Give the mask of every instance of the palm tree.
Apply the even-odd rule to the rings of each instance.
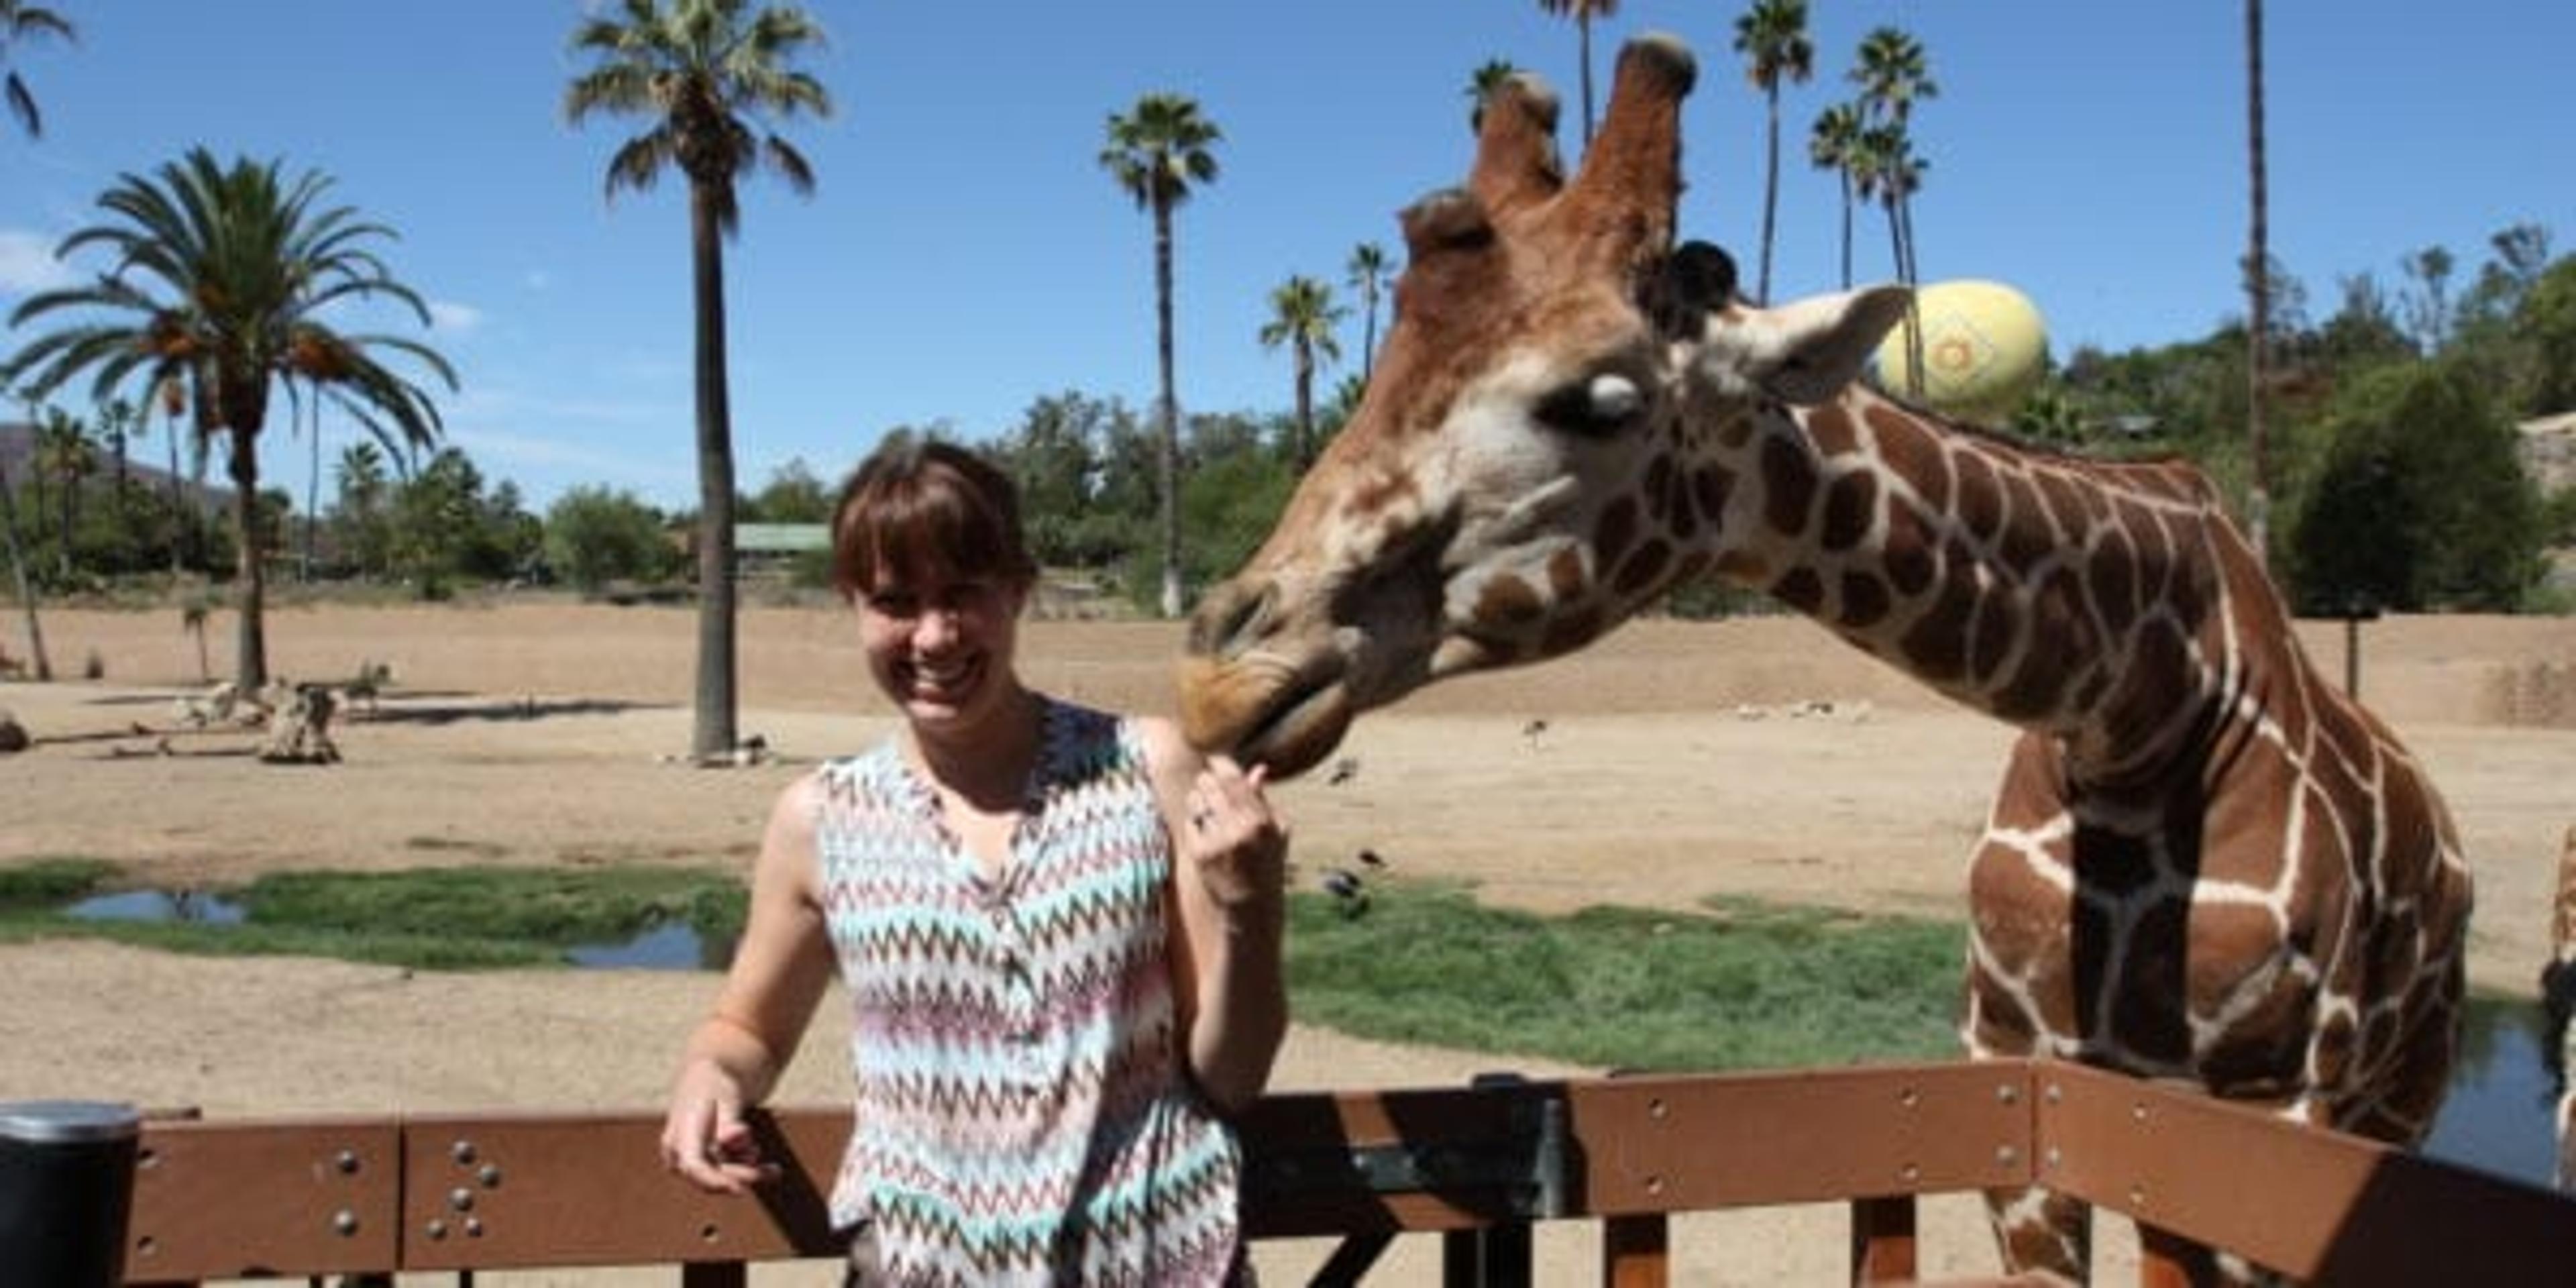
[[[240,606],[238,681],[246,693],[265,684],[264,573],[259,536],[257,436],[265,426],[273,381],[302,379],[316,383],[380,437],[432,442],[442,430],[437,409],[423,389],[380,365],[370,350],[395,351],[423,364],[452,390],[456,379],[444,359],[420,343],[383,334],[343,334],[324,320],[347,303],[379,297],[406,308],[424,328],[431,319],[418,294],[395,279],[367,242],[395,236],[385,225],[360,221],[351,207],[320,207],[331,181],[315,171],[285,182],[276,163],[221,162],[201,147],[148,178],[127,174],[97,202],[117,219],[73,232],[56,251],[61,259],[94,242],[113,252],[116,269],[87,285],[37,294],[14,310],[13,325],[65,310],[87,311],[78,319],[31,342],[0,374],[11,381],[29,373],[40,393],[90,369],[94,399],[133,379],[149,385],[182,370],[190,381],[198,444],[228,431]]]
[[[2267,379],[2267,340],[2270,324],[2270,279],[2267,240],[2267,190],[2261,0],[2244,0],[2244,34],[2248,89],[2249,239],[2243,274],[2249,298],[2248,347],[2248,451],[2249,455],[2248,540],[2258,561],[2268,561],[2269,482],[2264,404]]]
[[[380,570],[383,543],[378,532],[380,516],[388,496],[387,476],[384,456],[374,443],[361,441],[344,446],[334,470],[341,524],[345,525],[344,542],[355,557],[360,575],[370,575]]]
[[[698,542],[699,628],[692,752],[701,759],[732,751],[736,742],[736,650],[733,566],[734,464],[730,431],[722,247],[739,225],[736,183],[765,163],[801,195],[811,193],[815,180],[805,157],[779,135],[755,128],[756,117],[830,116],[830,97],[817,78],[791,66],[796,56],[823,43],[825,33],[803,9],[780,5],[751,10],[744,0],[623,0],[619,16],[585,19],[574,32],[572,47],[599,60],[567,88],[563,111],[575,126],[597,111],[647,118],[652,127],[621,144],[610,160],[605,187],[612,198],[622,187],[646,191],[666,169],[678,169],[689,183],[695,338],[696,433],[700,498]]]
[[[112,455],[113,505],[121,527],[129,516],[130,506],[127,494],[130,437],[142,429],[142,421],[133,403],[127,399],[120,397],[107,400],[97,408],[97,420],[100,436],[108,445]]]
[[[1192,98],[1172,93],[1147,93],[1125,114],[1111,114],[1106,125],[1107,143],[1097,160],[1142,209],[1150,210],[1153,222],[1160,387],[1158,396],[1160,513],[1163,561],[1160,606],[1163,617],[1176,618],[1181,612],[1180,530],[1177,500],[1179,463],[1177,403],[1174,388],[1172,300],[1172,211],[1187,200],[1196,185],[1203,186],[1216,180],[1219,168],[1212,149],[1223,136]]]
[[[52,480],[59,485],[59,543],[57,553],[57,569],[66,584],[71,581],[79,496],[83,481],[96,472],[97,458],[86,425],[58,408],[49,408],[44,425],[36,430],[32,470],[38,475]]]
[[[1770,297],[1780,148],[1780,89],[1783,79],[1802,85],[1812,77],[1814,49],[1807,32],[1807,0],[1757,0],[1735,23],[1734,48],[1746,57],[1748,81],[1765,95],[1767,107],[1766,166],[1757,303],[1767,303]]]
[[[1582,108],[1582,140],[1588,146],[1594,131],[1594,95],[1592,69],[1592,21],[1595,16],[1606,18],[1616,16],[1617,0],[1539,0],[1540,9],[1550,15],[1571,16],[1577,25],[1579,36],[1579,67]]]
[[[1359,293],[1364,316],[1363,366],[1360,375],[1363,385],[1372,376],[1377,316],[1379,305],[1389,281],[1389,263],[1387,251],[1377,243],[1364,241],[1355,246],[1346,265],[1346,283]]]
[[[153,384],[151,398],[159,405],[164,417],[165,446],[168,454],[167,493],[169,504],[169,551],[171,572],[175,575],[182,570],[186,545],[181,524],[186,523],[186,535],[192,538],[198,527],[197,497],[189,497],[183,502],[180,467],[178,418],[187,408],[187,388],[183,372],[174,370],[163,373]]]
[[[26,565],[25,549],[20,536],[13,483],[7,470],[8,454],[0,451],[0,544],[4,544],[9,557],[16,596],[21,606],[33,677],[41,683],[52,679],[48,654],[45,648],[35,593]],[[28,404],[28,427],[32,433],[36,422],[37,398],[24,389],[17,394]]]
[[[1898,28],[1882,26],[1865,34],[1849,79],[1858,85],[1869,149],[1877,154],[1877,192],[1888,212],[1899,280],[1909,286],[1919,284],[1916,250],[1911,237],[1910,200],[1930,166],[1913,148],[1909,126],[1914,105],[1938,96],[1939,88],[1928,72],[1928,56],[1919,40]],[[1920,397],[1923,361],[1919,308],[1909,301],[1905,319],[1910,394]]]
[[[1505,83],[1518,74],[1520,69],[1508,60],[1490,59],[1475,68],[1465,93],[1471,101],[1470,122],[1471,133],[1480,133],[1486,106]]]
[[[1348,312],[1334,304],[1329,287],[1311,278],[1294,274],[1271,293],[1272,317],[1258,332],[1264,348],[1275,348],[1284,342],[1291,346],[1295,361],[1294,393],[1298,439],[1295,445],[1296,464],[1302,472],[1315,460],[1316,438],[1314,424],[1313,381],[1318,356],[1327,361],[1339,360],[1339,351],[1333,328]]]
[[[69,23],[51,10],[19,0],[0,0],[0,62],[7,61],[11,46],[39,37],[56,37],[68,40],[76,39],[76,32]],[[31,138],[40,138],[42,133],[41,113],[32,94],[13,66],[5,75],[5,94],[11,113]]]
[[[1810,131],[1808,153],[1811,165],[1819,169],[1830,169],[1836,173],[1841,199],[1840,256],[1840,289],[1849,290],[1852,285],[1852,228],[1855,191],[1854,172],[1861,131],[1861,113],[1857,104],[1841,103],[1830,106],[1817,117]]]

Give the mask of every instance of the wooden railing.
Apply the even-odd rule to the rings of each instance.
[[[1246,1220],[1254,1238],[1339,1237],[1316,1283],[1355,1283],[1397,1234],[1441,1232],[1448,1284],[1528,1282],[1531,1222],[1599,1220],[1601,1283],[1638,1288],[1668,1281],[1667,1218],[1676,1213],[1826,1201],[1850,1203],[1852,1280],[1880,1284],[1916,1279],[1915,1195],[2037,1184],[2139,1220],[2143,1282],[2189,1281],[2195,1242],[2224,1248],[2302,1280],[2341,1285],[2564,1282],[2576,1264],[2576,1200],[2349,1137],[2306,1129],[2190,1093],[2057,1063],[1995,1061],[1721,1076],[1616,1078],[1270,1097],[1247,1118]],[[147,1122],[142,1132],[125,1261],[129,1284],[332,1273],[668,1265],[689,1288],[742,1284],[750,1262],[835,1256],[824,1201],[847,1127],[846,1109],[782,1109],[759,1122],[785,1175],[756,1199],[707,1197],[654,1165],[659,1114],[446,1114],[383,1118]]]

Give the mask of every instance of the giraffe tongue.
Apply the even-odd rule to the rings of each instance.
[[[1235,754],[1248,764],[1264,764],[1274,782],[1297,776],[1321,762],[1341,743],[1355,714],[1343,685],[1332,682],[1279,709],[1241,739]]]

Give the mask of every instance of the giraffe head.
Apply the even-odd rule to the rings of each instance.
[[[1591,641],[1672,583],[1708,567],[1721,496],[1687,495],[1714,478],[1676,465],[1683,427],[1706,425],[1712,400],[1749,408],[1769,393],[1763,374],[1785,377],[1783,354],[1809,358],[1814,312],[1748,310],[1733,301],[1733,264],[1711,246],[1673,247],[1673,210],[1679,194],[1679,105],[1696,75],[1689,50],[1669,37],[1645,37],[1623,49],[1605,121],[1573,180],[1562,178],[1552,142],[1557,103],[1533,78],[1516,78],[1487,106],[1468,185],[1428,197],[1401,215],[1409,262],[1396,287],[1397,314],[1360,407],[1300,485],[1273,533],[1234,579],[1211,590],[1196,613],[1180,675],[1183,726],[1194,742],[1296,773],[1328,755],[1356,716],[1444,676],[1560,655]],[[1866,344],[1841,369],[1846,380]]]

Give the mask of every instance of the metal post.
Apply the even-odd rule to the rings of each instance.
[[[78,1288],[114,1288],[122,1282],[141,1116],[130,1105],[58,1100],[0,1103],[0,1267],[6,1267],[10,1281]]]

